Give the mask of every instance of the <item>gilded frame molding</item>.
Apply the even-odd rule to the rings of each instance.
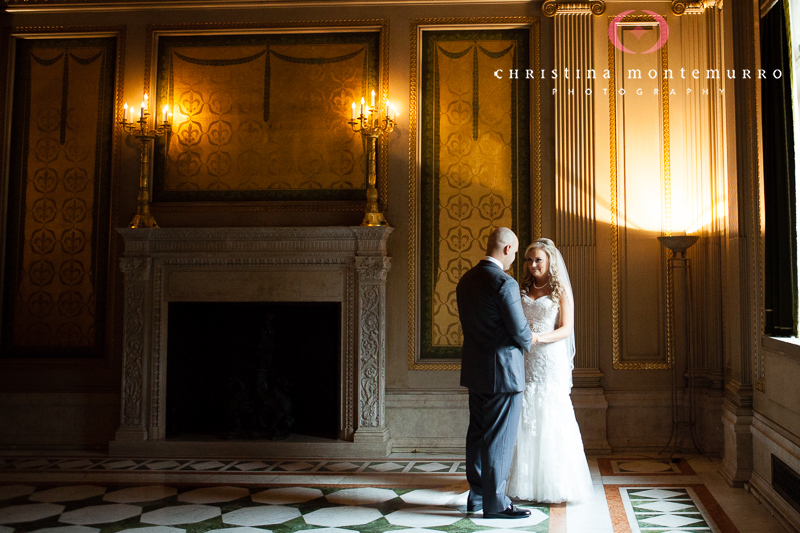
[[[110,196],[108,217],[109,247],[109,270],[106,282],[105,341],[103,364],[110,367],[115,360],[116,302],[116,292],[119,258],[118,210],[120,199],[120,183],[122,134],[115,124],[120,120],[123,103],[126,37],[126,26],[17,26],[3,29],[0,47],[0,72],[5,73],[5,83],[0,84],[0,146],[4,146],[0,154],[0,168],[7,178],[9,170],[7,135],[11,135],[11,115],[14,78],[14,58],[17,39],[32,38],[66,39],[82,37],[99,38],[108,37],[116,39],[115,77],[114,118],[114,127],[111,132],[111,172],[109,188]],[[7,179],[1,193],[0,215],[6,220],[7,189]],[[4,224],[0,240],[0,252],[5,259],[6,228]],[[25,363],[48,363],[52,359],[25,359]],[[0,265],[0,287],[4,284],[4,260]],[[77,361],[89,363],[92,359],[82,359]],[[3,367],[10,362],[19,360],[4,360]],[[2,316],[2,305],[0,305],[0,316]]]
[[[409,169],[408,268],[408,370],[461,370],[461,364],[443,361],[420,362],[418,358],[419,350],[417,330],[419,322],[418,257],[419,235],[419,192],[417,186],[419,180],[420,158],[418,127],[418,96],[421,32],[427,29],[497,29],[529,27],[532,31],[530,42],[530,55],[535,73],[540,69],[540,17],[528,17],[443,18],[413,19],[410,26],[409,138]],[[531,112],[535,120],[530,133],[532,148],[531,160],[533,207],[533,238],[538,238],[541,234],[542,219],[541,214],[541,168],[540,79],[534,78],[531,88]]]
[[[621,286],[619,239],[619,206],[617,162],[616,57],[616,48],[609,38],[608,43],[608,65],[610,73],[609,86],[609,135],[610,157],[610,208],[612,311],[612,369],[617,370],[659,370],[671,368],[675,360],[673,278],[672,271],[669,267],[669,260],[663,249],[661,250],[662,264],[666,277],[665,290],[665,319],[666,361],[648,362],[627,362],[622,359],[621,297]],[[665,207],[665,233],[671,236],[671,176],[669,110],[669,81],[662,77],[661,84],[663,159],[663,183]],[[651,15],[631,15],[621,18],[621,22],[656,22]],[[660,51],[662,72],[668,69],[668,50],[666,42]],[[615,18],[610,16],[608,20],[610,25]]]
[[[349,20],[307,21],[264,23],[196,23],[147,25],[143,92],[154,94],[152,71],[156,68],[157,40],[159,36],[184,35],[226,35],[265,33],[279,33],[283,30],[312,33],[355,31],[378,31],[380,35],[379,80],[382,96],[381,105],[383,109],[389,95],[389,21],[385,19],[355,19]],[[235,202],[153,202],[150,206],[153,213],[166,212],[180,213],[185,212],[363,212],[366,204],[366,196],[363,201],[257,201]],[[388,138],[384,136],[379,140],[378,157],[379,168],[377,182],[379,208],[383,212],[388,211]]]

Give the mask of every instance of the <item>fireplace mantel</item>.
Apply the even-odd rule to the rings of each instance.
[[[337,455],[388,454],[391,444],[385,421],[385,282],[392,261],[386,254],[386,243],[393,227],[349,227],[249,228],[190,228],[118,229],[126,246],[120,264],[124,277],[124,307],[121,424],[109,449],[115,454],[158,453],[165,455],[217,455],[227,453],[282,456]],[[337,301],[342,303],[342,335],[340,440],[323,445],[299,442],[193,442],[165,440],[167,337],[168,303],[175,301],[277,302],[294,301]]]

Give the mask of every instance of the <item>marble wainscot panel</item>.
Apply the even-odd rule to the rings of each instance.
[[[387,421],[392,429],[394,452],[405,452],[430,450],[439,453],[464,453],[466,431],[469,423],[468,392],[466,388],[458,389],[391,389],[387,391]]]
[[[800,531],[800,508],[796,502],[797,488],[797,478],[800,474],[800,395],[797,390],[797,377],[800,372],[800,342],[795,339],[766,337],[762,339],[765,374],[765,387],[755,392],[750,430],[752,437],[752,473],[744,486],[751,492],[780,520],[789,531]]]
[[[615,452],[651,450],[656,452],[662,450],[670,440],[671,428],[671,405],[669,389],[655,390],[649,391],[627,390],[606,390],[605,394],[608,404],[608,441]],[[705,393],[699,396],[695,412],[698,419],[698,430],[704,430],[699,437],[706,453],[716,454],[721,451],[722,442],[719,438],[713,437],[713,431],[719,427],[717,421],[721,416],[721,398],[715,397],[710,393]],[[683,423],[679,429],[678,447],[685,453],[695,453],[689,426]],[[683,422],[690,420],[688,389],[678,390],[678,421]],[[575,406],[577,414],[580,405],[576,402]],[[575,398],[575,388],[572,396]]]
[[[800,531],[800,513],[780,494],[775,490],[773,475],[773,456],[783,462],[788,468],[796,473],[800,472],[800,439],[762,415],[754,412],[753,422],[751,429],[753,436],[753,471],[746,488],[780,520],[789,531]]]
[[[124,338],[121,425],[109,447],[111,454],[224,456],[228,455],[268,457],[324,456],[386,456],[392,447],[385,418],[385,348],[386,278],[392,263],[386,252],[386,242],[394,228],[384,227],[233,228],[185,228],[119,229],[126,246],[120,266],[124,274]],[[287,441],[172,441],[165,438],[168,303],[173,302],[338,302],[342,304],[340,412],[340,439],[291,439]]]

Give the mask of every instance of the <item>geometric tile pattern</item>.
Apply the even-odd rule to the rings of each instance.
[[[82,485],[54,487],[34,487],[30,484],[0,486],[0,533],[47,531],[54,533],[188,533],[217,531],[228,533],[297,533],[305,531],[337,533],[421,532],[468,533],[480,531],[531,531],[543,533],[549,530],[549,504],[522,505],[532,510],[531,518],[523,520],[484,520],[481,513],[467,514],[465,508],[466,494],[457,494],[451,485],[439,490],[429,487],[384,488],[310,487],[279,487],[221,485],[212,487],[182,486],[152,486],[146,487]],[[394,461],[409,473],[419,464],[426,471],[450,470],[458,466],[459,461]],[[643,517],[670,516],[695,516],[689,513],[654,511],[650,509]],[[303,469],[321,467],[325,461],[308,461],[309,466],[296,464],[302,461],[287,461],[286,465]],[[392,461],[347,461],[361,468],[371,464],[387,464]],[[53,464],[41,464],[36,468],[50,468]],[[147,469],[146,461],[139,461],[139,466]],[[72,498],[65,496],[71,492],[81,497]],[[661,500],[651,498],[647,503],[655,503]],[[346,461],[331,461],[338,465]]]
[[[465,472],[464,462],[456,460],[370,460],[321,460],[317,459],[260,461],[246,460],[212,460],[117,458],[100,457],[79,459],[51,457],[32,460],[28,458],[5,458],[0,461],[0,472],[41,471],[77,472],[83,471],[172,472],[223,472],[227,474],[256,473],[286,474],[309,473],[337,474],[342,473],[361,473],[444,474]]]
[[[627,521],[631,528],[642,533],[663,533],[668,531],[701,532],[712,532],[719,533],[718,529],[692,487],[669,486],[657,487],[631,487],[618,488],[627,516]]]

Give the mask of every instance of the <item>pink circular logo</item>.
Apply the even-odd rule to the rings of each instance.
[[[647,10],[641,10],[653,17],[658,24],[659,32],[659,37],[655,45],[641,54],[646,54],[651,53],[661,48],[666,44],[669,34],[669,27],[664,17],[654,12]],[[625,53],[635,54],[639,52],[633,52],[622,44],[617,34],[617,29],[623,18],[636,10],[629,10],[621,13],[614,17],[609,25],[608,34],[610,40],[616,48]]]

